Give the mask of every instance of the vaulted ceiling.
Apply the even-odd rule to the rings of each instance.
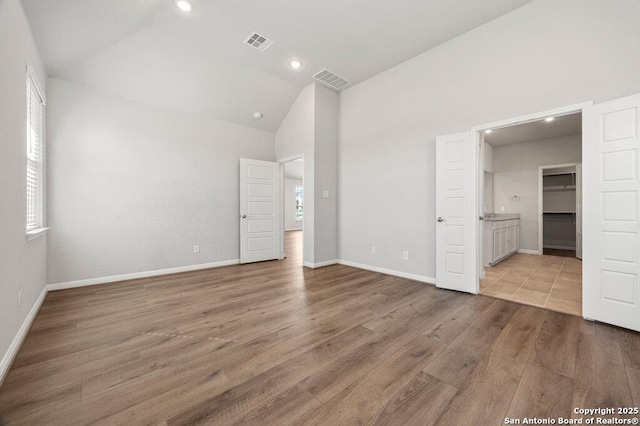
[[[194,10],[188,14],[177,9],[173,0],[23,0],[24,7],[42,56],[50,76],[99,89],[146,103],[219,119],[268,131],[276,130],[301,89],[312,82],[312,75],[326,67],[355,84],[523,5],[532,0],[323,0],[192,0]],[[242,43],[253,30],[275,42],[263,53]],[[300,70],[293,70],[288,62],[295,58],[303,62]],[[252,114],[261,111],[265,117],[256,121]]]

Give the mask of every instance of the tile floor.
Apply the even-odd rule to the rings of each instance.
[[[582,265],[581,260],[571,257],[521,254],[517,253],[492,267],[485,267],[486,278],[480,281],[480,293],[486,295],[565,313],[582,316]]]

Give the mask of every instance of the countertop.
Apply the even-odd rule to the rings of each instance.
[[[485,221],[500,221],[507,220],[520,219],[520,214],[496,214],[493,216],[485,216]]]

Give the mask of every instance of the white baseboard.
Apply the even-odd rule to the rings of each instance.
[[[421,275],[415,274],[394,270],[363,264],[358,263],[339,259],[336,263],[343,265],[372,271],[381,273],[400,277],[422,282],[430,284],[435,284],[435,278]]]
[[[524,249],[520,249],[519,248],[518,253],[527,254],[539,255],[543,254],[541,252],[537,250]]]
[[[308,262],[302,262],[305,267],[313,268],[311,269],[320,268],[326,266],[333,265],[339,263],[338,259],[334,259],[332,260],[314,263]]]
[[[34,320],[48,292],[47,286],[45,286],[42,291],[31,310],[27,316],[11,344],[0,363],[0,386],[2,385],[11,365],[17,354],[24,340],[27,335]]]
[[[193,271],[239,264],[239,259],[231,259],[231,260],[186,266],[134,273],[96,278],[65,282],[47,285],[47,289],[50,291],[87,286],[109,283],[134,279],[144,278],[162,275]]]

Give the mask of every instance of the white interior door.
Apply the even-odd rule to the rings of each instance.
[[[240,263],[248,263],[276,259],[280,259],[280,171],[278,163],[247,159],[240,159]]]
[[[578,259],[582,259],[582,216],[582,164],[577,164],[576,167],[576,234],[576,256]]]
[[[638,286],[639,264],[638,243],[640,196],[638,152],[639,148],[640,94],[587,107],[583,119],[584,150],[583,155],[583,220],[584,224],[583,241],[583,313],[584,317],[640,331],[640,290]]]
[[[478,281],[476,268],[477,256],[477,188],[476,183],[477,169],[477,152],[474,131],[436,137],[436,283],[437,287],[473,293],[477,293]]]

